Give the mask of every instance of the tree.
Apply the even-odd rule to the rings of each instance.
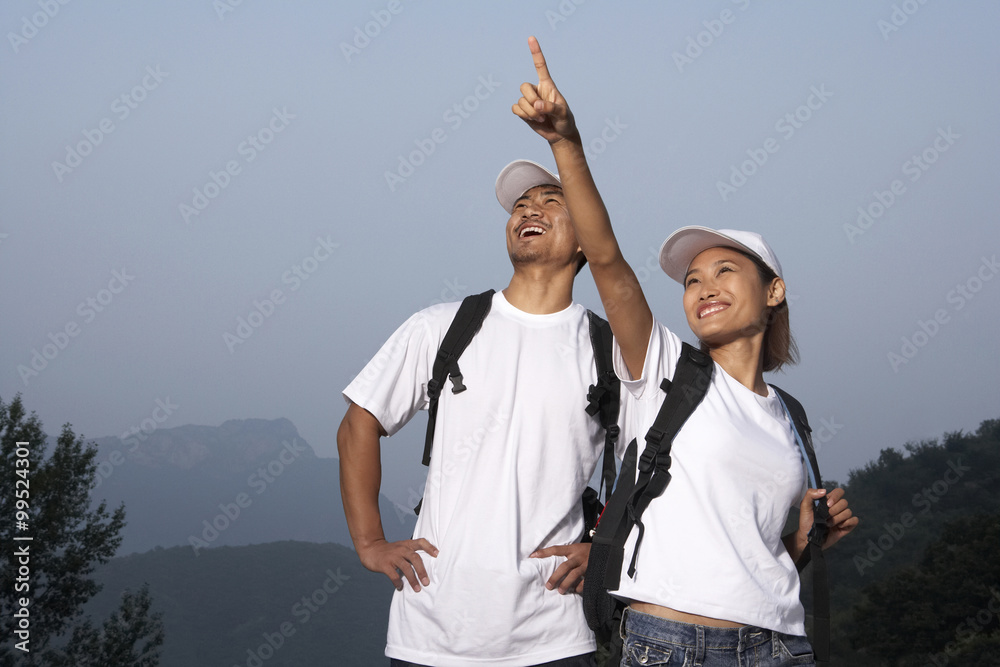
[[[900,666],[994,664],[980,661],[981,656],[989,655],[994,661],[1000,642],[1000,563],[996,556],[996,545],[1000,543],[1000,514],[964,516],[946,525],[940,538],[929,545],[918,565],[904,568],[865,589],[865,600],[855,608],[856,626],[852,643],[879,659]]]
[[[96,447],[75,435],[69,423],[65,424],[50,457],[45,456],[47,445],[42,423],[35,413],[27,414],[18,394],[8,406],[0,399],[0,471],[4,490],[0,497],[0,542],[6,545],[0,558],[0,633],[4,640],[0,647],[0,667],[58,664],[65,652],[58,646],[61,635],[86,638],[90,621],[82,622],[82,605],[100,590],[90,576],[96,567],[111,559],[120,543],[126,515],[123,505],[110,512],[103,501],[93,509],[89,494],[94,485]],[[118,622],[146,629],[157,649],[163,638],[158,616],[148,620],[148,592],[142,592],[137,596],[124,599]],[[104,663],[105,667],[123,667],[141,663]]]
[[[111,665],[135,667],[155,667],[159,664],[158,649],[164,639],[160,614],[150,614],[151,600],[147,586],[143,586],[137,594],[127,590],[123,594],[121,607],[106,620],[101,631],[93,628],[88,620],[76,627],[65,652],[53,661],[53,667],[107,667]]]

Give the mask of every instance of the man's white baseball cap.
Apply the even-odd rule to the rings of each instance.
[[[667,275],[683,285],[690,264],[698,254],[707,249],[715,247],[729,247],[748,253],[761,261],[773,271],[778,277],[782,277],[782,269],[773,251],[761,235],[753,232],[726,229],[716,230],[700,226],[687,226],[674,231],[662,244],[659,255],[660,266]]]
[[[497,178],[495,188],[497,198],[502,207],[511,215],[515,202],[528,190],[541,185],[556,185],[561,187],[561,182],[557,176],[539,164],[528,160],[517,160],[505,166]]]

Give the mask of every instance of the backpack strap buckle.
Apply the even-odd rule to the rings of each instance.
[[[829,510],[825,502],[825,497],[814,502],[814,518],[813,525],[808,535],[808,540],[810,544],[814,544],[821,549],[829,533],[829,527],[828,523],[829,517]]]
[[[822,548],[830,529],[824,524],[820,525],[817,521],[813,526],[808,535],[808,542]]]
[[[440,395],[442,384],[437,378],[433,378],[428,381],[427,388],[428,396],[430,400],[437,400]]]
[[[665,432],[653,426],[647,431],[645,438],[647,445],[647,452],[650,445],[658,449],[665,436]]]
[[[595,416],[600,409],[600,402],[606,391],[600,381],[596,384],[590,385],[587,396],[588,402],[586,409],[585,409],[588,415]]]
[[[589,415],[594,416],[601,408],[601,404],[605,399],[608,394],[615,390],[612,379],[610,379],[606,373],[602,373],[595,384],[590,385],[587,396],[588,404],[586,411]]]
[[[657,454],[657,447],[651,446],[647,444],[639,458],[637,465],[638,472],[649,474],[654,470]]]

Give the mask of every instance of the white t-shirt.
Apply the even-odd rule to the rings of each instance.
[[[437,559],[420,552],[431,583],[415,594],[407,583],[394,596],[391,608],[386,656],[429,665],[530,665],[595,651],[594,638],[584,619],[581,596],[546,590],[545,583],[564,557],[527,558],[535,549],[578,542],[583,530],[581,496],[601,457],[605,438],[597,418],[585,414],[587,388],[597,379],[585,308],[576,304],[555,314],[531,315],[516,309],[497,291],[487,318],[458,361],[468,390],[454,395],[448,379],[440,395],[430,467],[414,538],[425,538],[440,550]],[[428,405],[426,390],[437,349],[459,306],[453,302],[419,312],[402,325],[344,392],[345,397],[372,413],[390,436]]]
[[[807,487],[803,461],[792,427],[773,388],[765,398],[751,391],[715,364],[712,381],[705,398],[675,437],[671,451],[671,481],[662,495],[652,501],[641,517],[645,530],[638,554],[634,580],[627,574],[639,528],[634,528],[626,544],[620,588],[615,594],[627,600],[651,603],[689,613],[747,624],[795,635],[805,635],[804,610],[799,600],[799,576],[780,538],[790,507],[799,505]],[[654,323],[640,380],[632,380],[615,341],[615,368],[624,385],[622,409],[623,442],[637,436],[640,455],[645,445],[644,437],[666,396],[659,386],[663,378],[672,379],[681,350],[681,340],[660,323]]]

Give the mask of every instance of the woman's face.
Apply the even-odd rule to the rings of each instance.
[[[739,339],[763,334],[768,324],[769,306],[776,306],[784,299],[784,283],[777,277],[769,285],[762,282],[757,266],[750,258],[731,248],[716,247],[705,250],[694,258],[685,277],[683,303],[689,326],[698,338],[710,347],[717,347]]]

